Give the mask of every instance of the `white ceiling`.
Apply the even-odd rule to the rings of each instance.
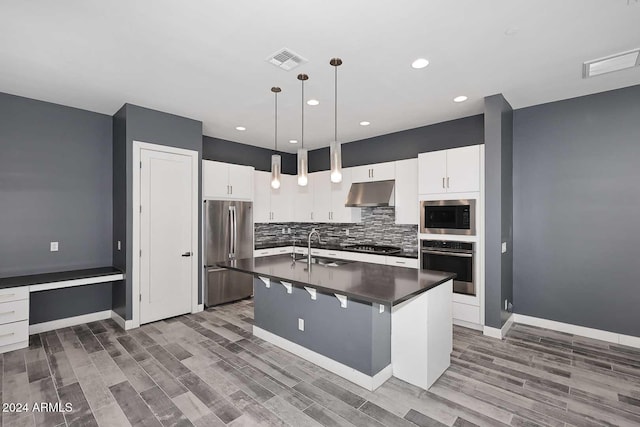
[[[266,147],[273,147],[274,134],[272,85],[284,89],[279,96],[279,149],[293,152],[298,147],[287,140],[300,138],[301,93],[297,73],[307,73],[306,94],[321,101],[318,107],[305,106],[305,147],[326,147],[333,137],[333,70],[328,60],[336,55],[345,61],[339,69],[338,139],[346,142],[482,113],[483,97],[502,92],[513,107],[517,108],[640,84],[640,67],[583,80],[581,62],[640,47],[640,3],[636,0],[440,0],[357,0],[231,0],[116,0],[0,0],[0,91],[113,115],[123,103],[131,103],[203,121],[205,135]],[[267,56],[284,46],[309,59],[308,63],[288,73],[264,61]],[[423,70],[411,69],[410,62],[423,56],[432,63]],[[461,94],[470,99],[458,105],[451,100]],[[363,119],[372,122],[367,128],[358,125]],[[235,130],[238,125],[248,128],[243,133]],[[508,29],[516,30],[514,35],[505,35]]]

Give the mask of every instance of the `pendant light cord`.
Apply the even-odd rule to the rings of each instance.
[[[302,96],[301,101],[302,99],[301,106],[302,106],[301,111],[301,148],[304,148],[304,79],[301,79],[302,91],[301,90]]]
[[[337,71],[338,67],[334,66],[335,75],[334,82],[335,82],[334,87],[335,91],[334,92],[334,141],[338,142],[337,141],[337,101],[338,93],[337,84],[338,86]]]
[[[277,118],[278,108],[278,99],[277,101],[278,92],[275,92],[275,149],[276,153],[274,154],[277,154],[277,145],[278,127],[278,122]]]

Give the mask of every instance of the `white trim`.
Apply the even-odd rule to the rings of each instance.
[[[196,313],[204,311],[204,304],[198,304],[194,312],[193,310],[192,313]]]
[[[139,298],[135,296],[140,294],[140,257],[135,255],[140,252],[140,216],[139,209],[141,196],[140,191],[141,171],[139,166],[141,159],[141,150],[145,149],[167,153],[184,155],[191,157],[192,163],[192,287],[192,313],[198,309],[198,298],[199,248],[198,243],[199,239],[198,229],[199,225],[198,216],[200,211],[198,191],[200,186],[199,175],[200,160],[197,151],[143,142],[133,140],[133,161],[132,204],[131,208],[133,213],[132,236],[132,270],[131,274],[132,292],[131,296],[132,306],[132,317],[129,329],[140,326],[140,305]]]
[[[549,329],[557,331],[576,335],[600,340],[616,344],[626,345],[631,347],[640,348],[640,337],[631,336],[597,329],[580,326],[551,320],[540,318],[519,314],[513,314],[515,323],[517,323]]]
[[[391,364],[384,368],[374,376],[369,376],[350,367],[306,348],[258,327],[253,325],[253,334],[258,337],[317,365],[362,387],[372,392],[392,376],[392,368]]]
[[[28,340],[10,344],[8,344],[4,346],[0,346],[0,354],[5,353],[16,350],[29,347],[29,342]]]
[[[113,319],[122,329],[126,330],[135,329],[133,328],[140,326],[134,326],[133,321],[131,320],[126,320],[122,318],[119,314],[114,311],[111,311],[110,314],[111,319]]]
[[[109,275],[68,280],[37,284],[29,286],[29,292],[34,292],[71,287],[95,284],[100,283],[104,283],[122,280],[124,279],[124,274],[119,273]]]
[[[52,321],[29,325],[29,335],[41,333],[58,329],[82,324],[110,318],[113,311],[109,310],[97,312],[76,316],[69,317]]]
[[[459,326],[479,331],[483,331],[483,326],[479,324],[465,321],[453,318],[453,324],[457,326]]]
[[[501,329],[485,326],[483,328],[483,335],[502,340],[506,335],[508,331],[511,327],[513,325],[514,321],[515,314],[511,314]]]

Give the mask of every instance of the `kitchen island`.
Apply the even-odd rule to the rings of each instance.
[[[254,275],[254,335],[285,349],[369,390],[374,390],[393,375],[416,386],[428,389],[449,365],[452,348],[452,280],[455,274],[351,261],[316,259],[310,269],[307,262],[294,259],[290,254],[266,257],[239,259],[220,264],[218,266]]]

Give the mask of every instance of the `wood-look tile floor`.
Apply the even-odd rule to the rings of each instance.
[[[640,350],[515,324],[506,340],[500,341],[484,337],[478,332],[456,327],[451,367],[428,392],[393,378],[374,392],[369,392],[251,335],[253,305],[247,300],[203,312],[158,322],[127,332],[123,331],[110,319],[32,336],[29,348],[4,354],[0,359],[1,399],[3,403],[27,403],[32,411],[33,402],[60,402],[73,404],[72,412],[2,412],[2,426],[128,426],[223,426],[285,425],[298,426],[497,426],[579,426],[640,425]]]

